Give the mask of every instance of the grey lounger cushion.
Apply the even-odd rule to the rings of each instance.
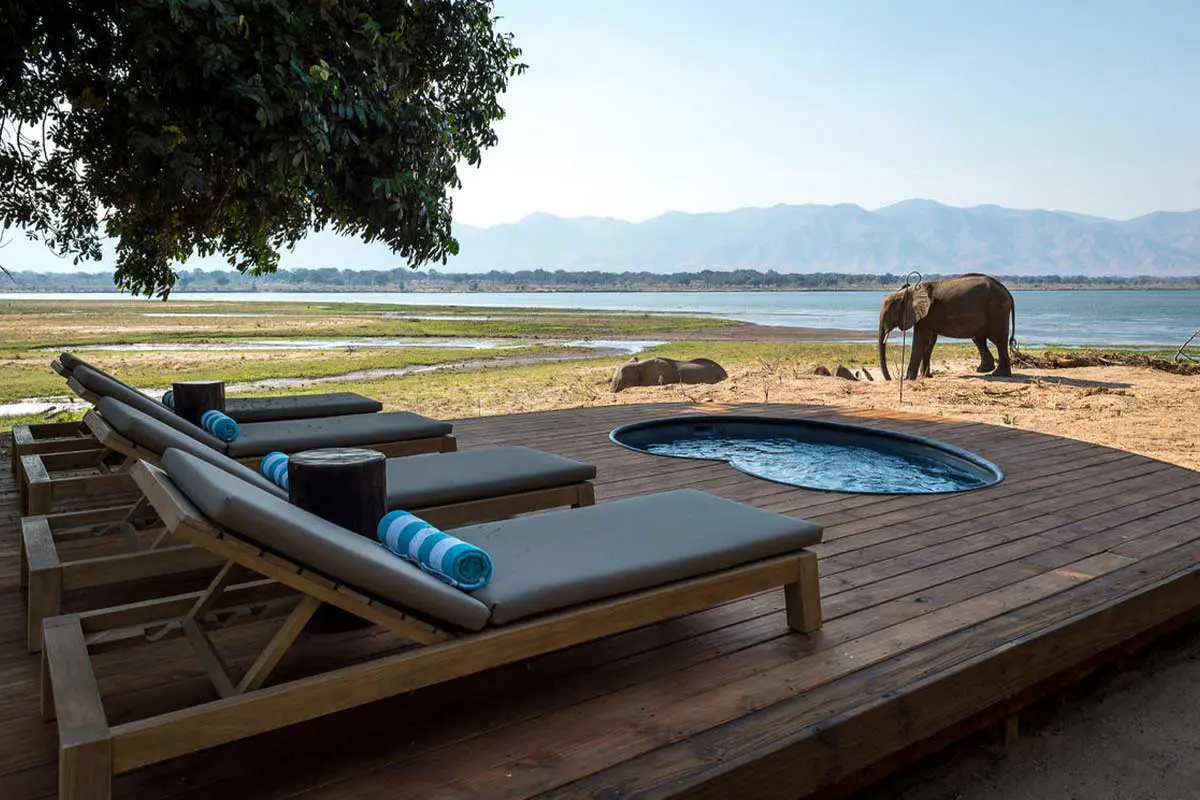
[[[631,498],[578,509],[555,511],[455,529],[454,536],[487,550],[495,566],[490,584],[471,595],[490,607],[492,624],[503,625],[531,616],[660,585],[796,551],[822,541],[823,529],[814,523],[769,512],[696,490],[676,490]]]
[[[494,565],[493,581],[484,589],[469,594],[453,589],[364,537],[324,521],[181,451],[170,449],[162,460],[167,473],[207,517],[235,532],[341,582],[459,626],[477,630],[487,624],[504,625],[526,617],[697,576],[802,549],[822,540],[821,526],[762,510],[694,490],[665,492],[577,509],[549,512],[455,529],[454,536],[488,550]]]
[[[286,499],[288,494],[260,473],[183,433],[111,397],[105,397],[97,404],[97,408],[106,422],[118,433],[135,444],[161,457],[170,448],[181,450],[201,459],[266,491]]]
[[[387,464],[388,508],[410,510],[569,485],[595,479],[595,466],[550,453],[519,446],[499,446],[447,453],[429,454],[390,459]]]
[[[225,413],[239,423],[289,420],[380,412],[383,406],[381,402],[354,392],[333,392],[315,394],[266,397],[232,397],[226,399]],[[67,352],[62,352],[58,360],[81,384],[95,392],[101,393],[100,389],[85,384],[74,372],[79,366],[90,370],[93,383],[96,375],[105,380],[104,386],[107,394],[120,389],[120,399],[148,413],[152,413],[144,403],[162,404],[110,374]]]
[[[251,423],[242,425],[239,438],[225,446],[225,451],[234,458],[261,456],[275,449],[289,454],[308,449],[331,447],[353,447],[438,437],[450,434],[454,427],[449,423],[406,412],[398,411],[298,420]]]
[[[459,452],[392,458],[387,461],[388,508],[417,510],[432,506],[469,501],[573,484],[593,479],[596,473],[594,466],[545,452],[518,446],[502,446]],[[260,473],[139,411],[107,396],[96,405],[105,421],[117,432],[135,444],[161,457],[168,448],[175,448],[191,454],[273,494],[287,499],[287,493]]]
[[[318,417],[327,417],[380,412],[383,407],[381,402],[354,392],[329,393],[267,397],[232,397],[226,399],[225,413],[240,423],[294,420]]]
[[[225,443],[209,434],[201,428],[190,423],[157,401],[117,380],[86,365],[79,365],[73,372],[74,379],[83,387],[102,397],[112,397],[180,432],[192,437],[208,447],[224,452],[226,447]]]
[[[58,360],[67,371],[72,371],[77,367],[81,365],[90,366],[87,362],[68,352],[65,351],[59,354]]]
[[[253,488],[228,473],[177,449],[168,449],[162,463],[169,476],[207,518],[263,546],[341,582],[410,609],[473,631],[483,628],[489,617],[485,604],[427,574],[370,540],[315,516],[278,497]]]
[[[408,412],[387,412],[296,420],[251,423],[241,424],[241,435],[234,442],[226,444],[176,414],[161,404],[134,390],[85,366],[79,366],[73,374],[79,383],[102,397],[113,397],[207,446],[236,458],[257,457],[276,449],[289,453],[312,448],[365,446],[448,435],[454,430],[450,423],[432,419]]]

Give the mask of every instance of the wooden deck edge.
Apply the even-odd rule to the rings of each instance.
[[[1103,669],[1152,646],[1160,640],[1189,627],[1200,624],[1200,605],[1159,625],[1096,654],[1092,657],[976,714],[871,765],[863,770],[817,792],[812,800],[840,800],[880,782],[898,771],[988,728],[1057,693],[1065,690]]]
[[[1104,662],[1106,654],[1118,655],[1133,644],[1147,644],[1149,631],[1161,630],[1200,612],[1200,566],[1195,565],[1089,610],[1078,612],[1047,627],[1016,638],[998,650],[990,650],[906,686],[903,691],[884,695],[871,706],[857,708],[816,726],[807,726],[774,746],[763,745],[754,758],[739,758],[719,773],[709,772],[692,780],[679,780],[661,794],[702,798],[817,797],[834,796],[859,775],[882,776],[873,768],[905,752],[928,752],[988,724],[1077,679]],[[948,696],[961,711],[949,718],[943,709]]]

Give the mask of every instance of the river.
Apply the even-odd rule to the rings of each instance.
[[[824,291],[820,292],[552,292],[474,293],[298,292],[174,293],[179,301],[234,301],[324,303],[386,303],[406,305],[490,308],[579,309],[634,313],[700,313],[765,325],[873,331],[884,292]],[[1200,326],[1200,292],[1184,290],[1086,290],[1052,291],[1014,291],[1017,311],[1016,339],[1022,346],[1073,345],[1178,346]],[[0,292],[0,301],[22,299],[55,300],[131,300],[128,295],[113,293],[28,293]],[[157,300],[146,300],[148,313],[163,313],[165,307]]]

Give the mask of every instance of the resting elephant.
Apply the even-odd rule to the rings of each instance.
[[[662,385],[680,383],[690,384],[703,383],[717,383],[727,378],[727,374],[721,366],[710,359],[700,358],[683,361],[661,357],[653,357],[641,362],[635,357],[630,361],[619,366],[614,373],[611,384],[611,391],[617,392],[630,387]]]
[[[1009,289],[991,276],[973,273],[939,281],[922,281],[914,286],[906,285],[883,300],[879,317],[878,340],[880,366],[884,379],[891,380],[886,361],[886,340],[892,329],[913,330],[912,352],[905,376],[910,380],[930,375],[930,358],[938,336],[972,339],[980,354],[979,372],[991,372],[997,376],[1012,376],[1009,349],[1015,330],[1015,304]],[[997,346],[998,365],[987,346],[989,340]]]

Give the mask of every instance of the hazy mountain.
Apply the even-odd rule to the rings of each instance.
[[[1157,212],[1124,222],[1065,211],[1019,210],[992,205],[960,208],[915,198],[870,212],[855,204],[777,206],[695,214],[671,212],[641,223],[594,217],[566,219],[547,214],[533,214],[516,223],[483,228],[456,225],[462,252],[440,270],[462,272],[532,269],[675,272],[684,270],[745,268],[785,272],[903,273],[912,268],[928,274],[976,271],[1012,275],[1054,274],[1099,276],[1200,275],[1200,212]],[[282,268],[393,269],[406,265],[383,244],[349,239],[327,231],[304,238],[294,250],[281,253]],[[0,266],[18,270],[61,272],[113,269],[115,258],[111,241],[105,243],[103,262],[78,266],[52,255],[43,245],[12,234],[0,236]],[[190,258],[185,268],[229,269],[224,257]]]
[[[546,269],[668,272],[701,268],[751,268],[795,272],[899,273],[913,267],[929,273],[976,271],[1008,274],[1159,275],[1200,273],[1200,212],[1158,212],[1132,220],[1120,221],[1063,211],[1020,210],[991,205],[961,208],[915,198],[870,212],[854,204],[787,206],[742,209],[723,213],[688,214],[673,212],[639,223],[600,218],[564,218],[537,213],[518,222],[486,228],[456,226],[462,252],[446,266],[455,271]]]

